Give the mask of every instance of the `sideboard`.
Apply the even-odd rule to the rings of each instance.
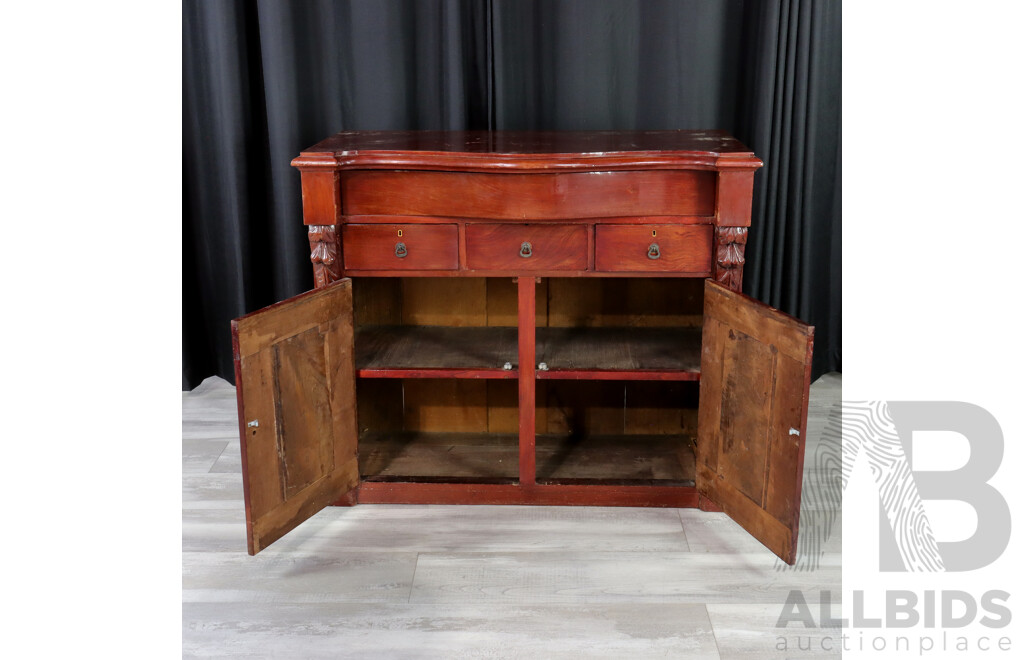
[[[315,289],[232,322],[249,554],[253,555],[329,504],[388,503],[508,504],[691,507],[725,512],[786,562],[795,561],[814,328],[740,293],[755,171],[762,165],[750,150],[722,131],[568,132],[352,132],[341,132],[302,152],[292,163],[301,173],[303,219],[308,231]]]

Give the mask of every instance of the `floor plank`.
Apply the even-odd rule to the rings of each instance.
[[[183,463],[182,467],[183,473],[200,473],[209,472],[230,444],[229,440],[219,439],[208,440],[202,439],[184,439],[183,444]]]
[[[434,605],[319,603],[243,603],[228,609],[217,603],[186,603],[183,609],[184,657],[309,658],[542,658],[559,659],[668,657],[673,658],[713,659],[720,658],[705,608],[700,605],[607,604],[565,607],[542,605],[517,606],[461,604]]]
[[[299,548],[330,548],[339,553],[352,551],[464,553],[487,552],[570,552],[577,551],[630,552],[677,551],[688,549],[687,539],[675,509],[617,507],[455,506],[436,505],[361,505],[354,507],[331,507],[319,513],[270,548],[275,551],[286,544]],[[189,502],[183,512],[183,545],[189,551],[244,551],[244,508],[241,501],[223,500],[197,506]]]
[[[841,567],[838,557],[828,555],[815,571],[785,571],[777,569],[775,556],[762,547],[761,551],[749,554],[677,552],[613,553],[582,552],[564,553],[536,553],[420,554],[410,602],[427,603],[472,602],[534,603],[666,602],[687,603],[784,603],[791,590],[799,589],[811,594],[841,583]]]
[[[786,657],[775,652],[777,618],[790,589],[802,589],[813,608],[821,591],[841,592],[841,517],[831,492],[836,446],[825,431],[842,395],[842,376],[829,373],[811,387],[801,526],[801,541],[819,535],[819,542],[800,551],[815,553],[815,561],[788,568],[726,516],[696,510],[582,507],[367,505],[327,508],[254,558],[247,555],[234,387],[214,377],[182,396],[182,533],[183,641],[185,657],[486,657],[611,658],[633,657],[758,658]],[[835,657],[791,648],[790,657]],[[811,633],[814,646],[826,633]]]
[[[718,648],[723,660],[767,660],[795,658],[811,660],[821,658],[840,658],[841,641],[838,637],[843,631],[820,628],[805,629],[801,624],[790,624],[783,628],[776,627],[779,622],[780,608],[777,604],[708,604],[707,609],[714,628]],[[837,604],[831,610],[832,617],[840,617],[839,608]],[[816,619],[818,615],[818,607],[813,609]]]
[[[285,545],[252,557],[240,552],[225,552],[183,553],[183,602],[267,603],[294,602],[408,602],[417,557],[415,553],[309,552]]]

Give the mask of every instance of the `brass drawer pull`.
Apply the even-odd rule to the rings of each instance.
[[[398,242],[395,246],[394,253],[397,258],[403,258],[407,256],[408,252],[406,244],[403,242]]]
[[[532,257],[532,244],[529,242],[522,242],[520,250],[520,257],[527,258]]]
[[[648,258],[654,260],[660,258],[660,246],[656,243],[652,243],[649,247],[647,253]]]

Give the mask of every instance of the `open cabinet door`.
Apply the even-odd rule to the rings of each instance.
[[[232,327],[241,442],[242,465],[249,555],[258,552],[358,485],[357,434],[351,279],[343,279],[232,321]]]
[[[732,291],[711,280],[706,280],[705,288],[697,451],[698,455],[697,486],[700,495],[721,507],[723,511],[786,562],[794,563],[796,555],[813,338],[813,327],[744,295]]]

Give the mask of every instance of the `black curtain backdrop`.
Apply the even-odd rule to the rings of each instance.
[[[826,0],[699,1],[669,0],[454,0],[302,1],[185,0],[183,15],[183,389],[190,389],[212,374],[233,381],[229,320],[313,287],[307,239],[302,223],[299,175],[288,163],[300,150],[342,129],[725,129],[752,148],[766,165],[755,176],[753,219],[746,254],[744,292],[816,325],[815,374],[841,369],[840,3]]]

